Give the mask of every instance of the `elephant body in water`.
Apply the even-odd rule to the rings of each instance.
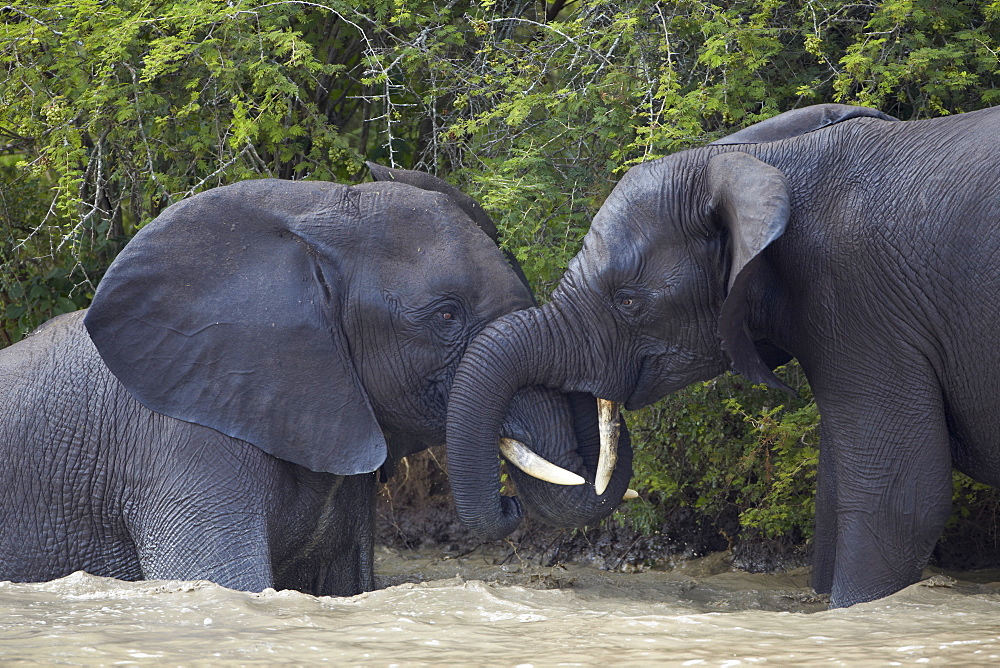
[[[1000,483],[1000,377],[990,366],[1000,360],[1000,107],[938,119],[901,122],[873,109],[823,104],[783,114],[712,144],[632,167],[606,200],[548,304],[510,314],[489,325],[468,348],[455,380],[448,421],[448,452],[466,450],[497,428],[508,398],[521,387],[539,385],[592,394],[637,409],[683,387],[733,369],[755,382],[782,386],[771,370],[795,356],[806,373],[822,416],[813,583],[817,591],[830,593],[832,606],[845,606],[889,595],[917,580],[950,513],[952,466],[989,485]],[[453,492],[473,513],[483,506],[471,487]],[[488,487],[490,471],[472,471],[463,477]],[[488,406],[465,399],[474,396],[495,398]]]
[[[373,588],[373,522],[376,469],[390,470],[399,457],[444,441],[448,390],[466,344],[492,319],[534,303],[523,277],[473,219],[482,210],[445,183],[425,174],[415,186],[412,173],[373,167],[376,176],[391,181],[348,186],[321,182],[249,181],[208,191],[174,205],[141,230],[117,258],[101,282],[89,311],[60,316],[0,354],[0,512],[0,580],[48,580],[78,570],[125,579],[206,579],[238,589],[293,588],[316,594],[350,595]],[[554,391],[530,388],[519,394],[493,441],[503,437],[508,452],[524,452],[525,445],[583,471],[575,451],[589,439],[596,450],[596,418],[575,418],[570,399]],[[560,485],[539,482],[522,490],[527,499],[549,487],[604,516],[612,507],[594,507],[581,477],[564,470]],[[516,499],[503,501],[520,512]]]

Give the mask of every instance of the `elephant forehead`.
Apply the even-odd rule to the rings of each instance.
[[[380,281],[390,291],[407,302],[418,303],[424,298],[449,297],[457,299],[474,312],[494,318],[514,310],[531,307],[532,303],[530,294],[511,269],[498,251],[496,257],[472,258],[467,255],[459,254],[444,263],[436,259],[429,261],[416,260],[401,266],[388,268],[386,273],[396,277],[386,280],[385,273]]]
[[[460,296],[471,307],[503,312],[530,305],[530,296],[493,242],[450,197],[394,181],[353,185],[317,203],[297,219],[296,231],[301,232],[323,252],[325,248],[334,254],[345,274],[352,277],[355,287],[380,288],[409,303],[444,295]]]
[[[612,191],[594,218],[591,229],[595,236],[600,237],[609,246],[629,240],[633,243],[636,236],[650,236],[669,223],[668,218],[678,213],[680,199],[673,185],[669,166],[657,163],[641,164],[631,168]]]
[[[649,241],[649,237],[654,231],[647,221],[642,221],[627,212],[609,211],[602,208],[584,239],[582,250],[570,264],[584,275],[596,275],[628,273],[644,261],[642,254]]]
[[[467,219],[447,220],[429,211],[412,211],[410,216],[402,220],[391,218],[395,212],[387,212],[381,215],[390,219],[388,223],[399,220],[395,232],[392,224],[385,224],[383,234],[371,235],[363,244],[366,258],[371,260],[369,266],[383,274],[412,275],[448,280],[460,278],[464,280],[492,277],[494,282],[516,282],[517,278],[494,243]]]
[[[668,159],[638,165],[630,169],[609,196],[596,215],[584,240],[583,251],[577,256],[581,269],[590,272],[615,273],[636,271],[659,255],[684,248],[688,241],[684,233],[684,198],[674,185]]]
[[[365,200],[365,225],[372,229],[360,231],[370,235],[370,240],[384,252],[397,253],[401,256],[414,256],[418,249],[422,253],[434,253],[443,259],[488,253],[494,246],[492,241],[453,200],[444,194],[419,189],[402,183],[362,184],[370,187],[361,191]]]
[[[453,226],[430,226],[424,235],[408,237],[404,244],[393,238],[370,245],[357,267],[360,273],[356,276],[364,283],[381,286],[406,303],[417,303],[430,298],[450,296],[459,299],[473,310],[498,316],[509,311],[531,306],[531,296],[499,250],[487,236],[476,228],[457,228]]]

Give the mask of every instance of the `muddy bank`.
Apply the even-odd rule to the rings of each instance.
[[[680,508],[670,513],[657,534],[648,536],[614,521],[578,530],[554,529],[528,516],[517,531],[504,541],[485,546],[468,532],[457,517],[450,494],[443,448],[425,451],[404,460],[395,477],[381,487],[378,503],[379,544],[394,549],[437,549],[447,555],[459,556],[479,550],[497,554],[500,560],[514,562],[528,561],[547,567],[565,563],[583,563],[607,570],[631,572],[648,568],[669,568],[686,561],[716,554],[720,571],[732,567],[751,572],[771,572],[804,566],[808,561],[808,545],[789,540],[779,541],[740,536],[736,516],[707,519],[688,509]]]
[[[688,508],[672,509],[656,535],[647,536],[613,521],[579,530],[553,529],[529,517],[507,540],[485,545],[469,534],[456,515],[450,494],[444,448],[434,448],[405,459],[393,479],[381,486],[378,502],[379,545],[394,549],[436,550],[451,557],[487,551],[498,564],[527,562],[546,567],[572,563],[592,565],[604,570],[627,572],[668,568],[710,555],[717,573],[733,569],[756,573],[775,573],[808,565],[810,545],[799,537],[771,540],[741,532],[735,511],[728,516],[705,517]],[[957,571],[1000,567],[1000,541],[996,516],[973,518],[950,527],[935,551],[930,566]]]

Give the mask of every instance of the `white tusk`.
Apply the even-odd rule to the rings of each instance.
[[[620,403],[597,398],[600,441],[600,451],[595,481],[595,488],[598,495],[603,494],[609,484],[617,462],[617,453],[620,430]]]
[[[624,495],[623,500],[629,500],[634,499],[640,497],[637,491],[630,488],[626,490]]]
[[[500,451],[507,461],[529,475],[538,479],[555,484],[564,485],[579,485],[585,482],[584,478],[572,472],[562,468],[546,460],[535,453],[524,444],[516,440],[502,437],[499,442]]]

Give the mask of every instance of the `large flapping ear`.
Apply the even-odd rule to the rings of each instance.
[[[789,193],[784,175],[777,169],[746,153],[732,152],[717,155],[710,159],[707,168],[707,179],[712,209],[728,231],[730,269],[726,298],[722,307],[719,324],[723,348],[729,356],[736,370],[753,382],[762,383],[791,392],[772,372],[771,368],[762,360],[755,346],[747,324],[748,295],[753,277],[761,261],[764,249],[784,233],[790,213]]]
[[[751,144],[771,142],[798,136],[854,118],[874,118],[882,120],[897,121],[898,119],[872,108],[837,104],[819,104],[789,111],[750,126],[716,141],[712,145]]]
[[[319,248],[297,230],[299,220],[312,225],[350,225],[350,220],[337,220],[351,189],[326,182],[250,181],[211,190],[174,205],[140,231],[114,261],[99,286],[84,322],[105,364],[136,399],[155,412],[205,426],[253,444],[272,455],[323,473],[354,474],[374,471],[386,457],[386,444],[350,357],[340,320],[340,259],[328,245]]]
[[[365,162],[376,181],[396,181],[426,190],[433,191],[445,194],[465,212],[476,224],[484,232],[489,236],[496,245],[500,246],[497,227],[492,219],[479,203],[456,187],[437,177],[420,171],[389,168],[372,162]],[[531,292],[530,285],[515,257],[509,251],[501,249],[504,255],[524,286]]]

